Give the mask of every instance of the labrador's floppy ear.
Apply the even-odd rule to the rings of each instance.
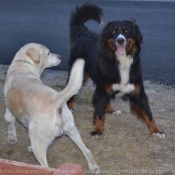
[[[39,64],[40,60],[40,55],[38,49],[35,48],[35,47],[31,47],[26,51],[26,55],[30,57],[36,64]]]

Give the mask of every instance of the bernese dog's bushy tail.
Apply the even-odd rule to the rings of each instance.
[[[82,35],[81,34],[84,30],[88,30],[84,25],[85,22],[91,19],[96,21],[100,24],[104,23],[103,22],[103,13],[102,9],[94,4],[90,3],[85,3],[85,4],[79,7],[78,5],[75,9],[75,11],[72,11],[70,20],[69,24],[70,30],[70,37],[74,40],[73,38],[76,38],[78,31],[78,36]]]

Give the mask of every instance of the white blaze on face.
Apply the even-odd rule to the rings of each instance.
[[[119,39],[123,39],[125,41],[124,46],[126,43],[126,38],[123,36],[125,35],[119,34],[117,38],[117,41]]]

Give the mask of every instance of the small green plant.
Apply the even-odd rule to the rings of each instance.
[[[149,83],[153,84],[157,84],[156,80],[151,80],[151,82]]]
[[[61,90],[65,88],[65,85],[56,85],[52,86],[53,89],[57,89]]]
[[[76,95],[75,102],[78,104],[90,104],[91,103],[92,95],[93,95],[93,91],[89,91],[91,90],[83,92],[81,92],[77,97]]]
[[[174,89],[170,86],[165,86],[165,89],[170,90]]]

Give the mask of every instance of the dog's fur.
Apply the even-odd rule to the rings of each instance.
[[[144,90],[141,67],[140,54],[142,39],[142,35],[139,28],[134,19],[130,20],[114,21],[110,22],[105,26],[100,35],[97,35],[89,30],[84,24],[87,21],[91,19],[101,23],[103,14],[102,9],[95,5],[91,4],[85,4],[80,7],[76,7],[75,11],[71,15],[69,26],[70,26],[70,43],[71,47],[69,65],[70,71],[74,61],[79,57],[84,58],[85,62],[84,79],[84,83],[86,82],[88,75],[92,79],[96,86],[92,101],[95,109],[93,116],[94,131],[90,133],[94,136],[98,136],[104,133],[105,112],[109,112],[111,113],[116,112],[110,103],[110,99],[115,97],[116,94],[121,93],[129,98],[131,111],[145,122],[151,134],[155,133],[161,137],[166,136],[158,128],[156,125],[151,112],[147,96]],[[73,96],[68,102],[69,108],[73,108]]]
[[[72,69],[69,82],[65,89],[59,93],[47,86],[42,83],[40,79],[40,75],[45,68],[58,65],[60,62],[60,57],[55,54],[51,54],[47,48],[38,44],[32,43],[26,45],[19,50],[15,56],[13,61],[8,70],[7,76],[5,84],[4,91],[6,107],[5,119],[7,123],[8,129],[8,141],[11,143],[17,142],[17,138],[15,124],[15,118],[26,127],[28,128],[31,145],[28,149],[33,152],[36,158],[40,162],[41,166],[48,167],[46,152],[49,145],[54,139],[56,137],[60,136],[64,133],[68,135],[82,151],[87,160],[90,170],[96,173],[99,173],[99,168],[94,160],[90,150],[86,148],[86,147],[82,141],[79,133],[75,126],[73,116],[66,103],[69,98],[77,93],[80,88],[82,84],[84,64],[84,60],[80,59],[76,62]]]

